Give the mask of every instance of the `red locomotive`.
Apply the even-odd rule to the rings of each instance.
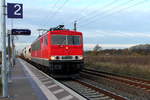
[[[47,32],[38,38],[31,46],[31,58],[32,62],[39,63],[37,64],[43,65],[41,69],[43,69],[47,71],[52,75],[57,77],[58,76],[67,76],[78,75],[81,70],[82,70],[83,66],[83,37],[81,32],[73,31],[65,29],[63,25],[61,25],[55,28],[52,28]]]

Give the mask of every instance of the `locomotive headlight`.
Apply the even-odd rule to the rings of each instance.
[[[78,56],[78,59],[81,60],[83,59],[83,56]]]
[[[51,60],[55,60],[55,56],[51,56]]]
[[[51,58],[50,56],[51,60],[59,60],[61,58],[58,56],[51,56]]]

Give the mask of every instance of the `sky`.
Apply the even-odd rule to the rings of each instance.
[[[50,27],[54,27],[60,25],[60,24],[64,24],[67,29],[73,29],[73,24],[76,19],[77,23],[77,30],[81,32],[83,32],[84,40],[84,49],[87,50],[92,50],[95,45],[98,44],[104,49],[118,49],[127,48],[135,45],[142,44],[146,44],[150,43],[150,7],[150,0],[31,0],[6,0],[7,2],[12,3],[22,3],[24,8],[23,10],[24,14],[23,15],[24,19],[7,19],[7,29],[16,28],[20,28],[31,29],[32,33],[31,36],[17,36],[15,39],[15,43],[18,49],[22,50],[21,49],[28,45],[29,45],[37,38],[39,34],[43,34],[42,33],[37,31],[37,29],[49,29]]]

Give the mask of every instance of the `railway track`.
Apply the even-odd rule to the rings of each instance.
[[[85,97],[86,98],[88,99],[86,100],[127,100],[126,98],[113,93],[104,89],[103,89],[99,86],[95,86],[95,84],[92,84],[94,83],[88,81],[84,81],[84,79],[79,80],[81,79],[77,80],[70,80],[66,81],[58,80],[59,81],[68,87],[72,89],[79,94]],[[31,64],[35,66],[33,63],[29,62]]]
[[[85,97],[89,100],[128,100],[127,98],[117,95],[111,92],[101,88],[102,87],[97,86],[96,87],[93,83],[83,79],[77,79],[79,80],[75,80],[69,81],[71,80],[67,81],[61,81],[61,83],[62,83],[75,91]]]
[[[102,77],[112,80],[124,83],[130,86],[134,87],[138,89],[141,89],[149,93],[150,93],[150,81],[146,80],[139,79],[130,77],[116,75],[109,73],[98,71],[90,69],[83,69],[82,72],[85,73],[86,73],[100,77]]]
[[[113,90],[110,90],[113,88],[109,87],[104,87],[98,83],[103,81],[100,78],[99,82],[94,80],[97,80],[97,77],[101,77],[106,78],[109,80],[121,82],[136,88],[139,89],[139,88],[149,93],[149,88],[146,88],[150,86],[149,81],[142,80],[140,79],[117,76],[116,75],[104,72],[101,72],[89,69],[83,69],[81,73],[85,73],[91,76],[85,77],[87,78],[81,76],[78,80],[67,80],[69,81],[63,80],[57,80],[59,81],[65,85],[72,89],[81,95],[85,97],[89,100],[150,100],[148,95],[148,99],[145,99],[145,97],[142,97],[142,99],[137,96],[131,96],[133,95],[130,91],[129,93],[124,95],[125,94],[119,93],[121,92],[117,90],[117,92]],[[110,84],[110,86],[113,86],[114,84],[118,87],[120,88],[114,81],[114,83],[108,82],[110,81],[105,81],[104,84]],[[90,77],[92,76],[96,77],[93,81]],[[124,86],[125,88],[128,86]],[[140,91],[139,94],[141,93]],[[145,95],[143,92],[142,93]],[[136,89],[135,91],[137,91]],[[122,89],[122,86],[121,88]]]

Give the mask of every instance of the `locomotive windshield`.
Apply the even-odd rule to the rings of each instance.
[[[80,45],[81,44],[80,37],[81,36],[75,35],[52,35],[52,44],[55,45]]]
[[[66,43],[66,36],[64,35],[52,35],[52,44],[57,45],[65,45]]]

